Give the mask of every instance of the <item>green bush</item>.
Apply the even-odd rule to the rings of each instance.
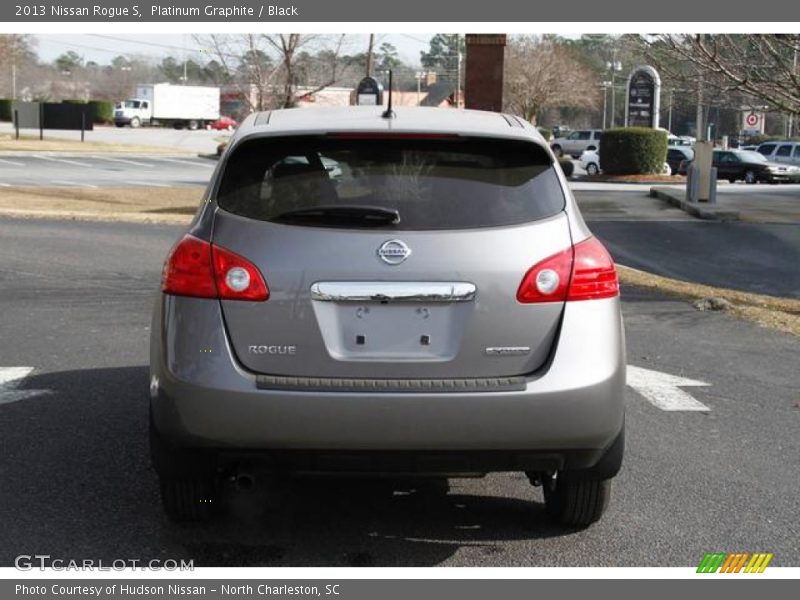
[[[12,110],[11,108],[12,104],[12,100],[5,98],[0,98],[0,121],[12,121]]]
[[[102,123],[107,124],[113,121],[115,103],[109,101],[93,100],[88,103],[94,116],[94,123]]]
[[[572,176],[574,169],[574,164],[571,159],[565,158],[560,158],[559,163],[566,177]]]
[[[751,137],[747,138],[746,145],[759,145],[762,143],[766,142],[780,139],[779,137],[767,135],[759,134]]]
[[[628,127],[611,129],[604,131],[600,143],[600,169],[607,174],[644,174],[661,173],[667,155],[667,131],[641,127]]]
[[[62,98],[61,103],[66,104],[86,104],[86,101],[81,99],[63,99]]]

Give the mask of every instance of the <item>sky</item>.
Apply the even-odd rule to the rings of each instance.
[[[139,55],[150,56],[159,62],[166,56],[171,55],[178,59],[189,58],[202,58],[201,49],[190,34],[131,34],[41,34],[33,36],[37,39],[37,51],[40,59],[48,63],[66,52],[72,50],[83,56],[84,60],[105,64],[118,55],[128,56]],[[383,42],[390,42],[397,48],[400,58],[409,64],[418,65],[421,50],[427,50],[431,34],[376,34],[375,43],[376,48]],[[366,51],[368,44],[368,34],[348,34],[341,53],[350,54]]]

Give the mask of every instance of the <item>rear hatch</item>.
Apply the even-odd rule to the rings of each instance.
[[[515,297],[524,275],[533,265],[571,246],[564,194],[548,151],[531,141],[451,136],[342,134],[323,136],[268,137],[242,142],[229,156],[220,186],[212,241],[250,260],[263,274],[271,296],[264,302],[221,300],[228,336],[239,361],[250,371],[272,375],[349,378],[454,378],[505,377],[533,372],[545,362],[556,337],[564,302],[520,304]]]

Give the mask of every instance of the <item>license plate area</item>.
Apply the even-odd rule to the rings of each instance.
[[[372,295],[365,294],[361,284],[357,294],[343,295],[340,288],[335,288],[336,293],[316,293],[313,306],[327,350],[334,359],[352,361],[450,361],[457,355],[465,327],[473,307],[474,286],[467,297],[431,293],[433,288],[421,287],[423,299],[411,299],[406,286],[401,296],[387,286],[378,286]],[[382,299],[370,301],[366,297],[377,297]]]

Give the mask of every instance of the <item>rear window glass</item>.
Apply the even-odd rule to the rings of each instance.
[[[790,146],[792,145],[783,145],[778,148],[778,149],[776,153],[776,156],[790,156],[792,147]]]
[[[763,144],[757,148],[757,151],[763,155],[766,156],[770,155],[773,151],[775,147],[775,144]]]
[[[564,209],[565,199],[556,171],[546,150],[532,142],[478,138],[370,138],[342,136],[307,136],[263,138],[244,142],[234,150],[225,167],[217,199],[219,206],[230,212],[255,219],[313,226],[368,226],[354,221],[343,225],[341,219],[309,218],[298,220],[287,218],[292,212],[331,207],[357,207],[385,209],[399,213],[399,221],[368,224],[398,230],[457,229],[518,224],[551,216]]]

